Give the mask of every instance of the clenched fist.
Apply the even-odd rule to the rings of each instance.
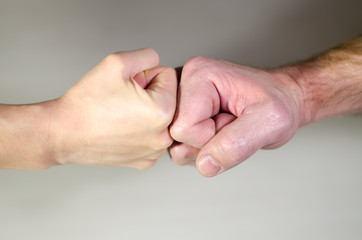
[[[157,67],[159,62],[158,55],[151,48],[130,52],[122,52],[110,55],[86,75],[62,97],[57,102],[57,107],[53,115],[52,127],[60,144],[61,150],[60,163],[75,163],[97,165],[116,165],[134,167],[143,169],[152,166],[157,158],[163,155],[173,141],[169,134],[168,127],[172,120],[175,112],[177,83],[175,70],[171,68]]]
[[[107,57],[86,75],[63,96],[55,100],[37,104],[16,106],[6,105],[1,105],[0,131],[2,136],[0,140],[0,168],[30,169],[41,169],[60,164],[115,165],[144,169],[152,166],[157,158],[164,154],[173,141],[169,133],[168,127],[172,121],[176,106],[177,79],[175,70],[167,67],[158,67],[159,61],[157,53],[151,49],[135,50],[137,51],[115,53]]]
[[[174,121],[170,129],[172,137],[177,141],[170,149],[170,154],[173,161],[180,165],[196,163],[198,170],[205,176],[213,176],[232,168],[246,159],[259,149],[267,149],[276,148],[286,143],[295,133],[301,122],[301,91],[298,85],[288,75],[281,72],[264,70],[238,65],[228,62],[200,57],[196,57],[188,61],[183,69],[179,88],[178,105]]]

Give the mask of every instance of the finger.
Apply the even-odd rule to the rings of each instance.
[[[132,78],[137,74],[141,72],[155,67],[158,66],[159,62],[159,57],[157,53],[152,49],[150,48],[143,48],[145,49],[141,49],[130,51],[124,52],[120,52],[113,54],[117,57],[118,56],[123,64],[124,67],[123,70],[124,77],[128,78]]]
[[[162,72],[161,72],[156,76],[152,79],[147,88],[146,91],[156,104],[163,110],[168,113],[172,115],[171,118],[173,117],[176,107],[177,83],[176,71],[172,68],[164,68]]]
[[[143,88],[147,88],[149,84],[155,76],[162,72],[162,71],[166,69],[166,67],[154,67],[156,68],[149,69],[141,72],[135,75],[135,76],[133,79]]]
[[[195,165],[195,161],[198,154],[200,150],[189,145],[182,143],[176,142],[169,148],[169,152],[171,160],[177,165]]]
[[[190,145],[184,143],[176,142],[169,148],[169,152],[171,160],[177,165],[195,165],[195,161],[200,150],[200,149],[193,147]],[[220,131],[224,126],[230,123],[236,119],[235,115],[224,113],[220,113],[222,114],[219,114],[214,117],[216,132]]]
[[[259,107],[251,112],[246,111],[243,115],[221,129],[201,150],[196,161],[196,165],[201,174],[208,177],[214,176],[231,168],[237,165],[248,158],[259,149],[267,145],[273,141],[273,137],[275,137],[275,128],[268,126],[266,115],[260,114],[265,112],[265,107]]]
[[[214,117],[216,132],[218,132],[225,126],[229,124],[236,119],[236,116],[232,115],[234,114],[224,113],[220,113]]]
[[[179,88],[178,104],[174,120],[170,130],[172,137],[179,142],[185,143],[197,148],[200,148],[214,136],[215,132],[215,121],[211,118],[219,112],[220,102],[217,89],[212,82],[207,79],[205,80],[201,79],[197,74],[193,76],[193,72],[187,72],[187,67],[184,67]]]
[[[190,145],[184,143],[176,142],[169,148],[169,152],[171,160],[177,165],[195,165],[195,161],[200,149],[193,147]],[[225,113],[217,114],[214,118],[215,122],[216,132],[220,130],[226,125],[235,120],[236,117],[234,115]]]
[[[169,148],[169,152],[171,160],[177,165],[195,165],[195,161],[200,149],[193,147],[190,145],[184,143],[176,142]],[[216,115],[214,118],[215,122],[216,132],[218,132],[223,127],[236,119],[235,115],[224,113],[223,113]]]

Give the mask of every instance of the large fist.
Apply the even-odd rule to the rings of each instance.
[[[71,163],[97,165],[112,165],[127,166],[142,169],[152,166],[157,158],[164,154],[173,141],[168,130],[169,125],[172,121],[176,106],[177,79],[175,69],[158,66],[159,60],[157,53],[151,49],[143,49],[130,52],[123,52],[112,54],[106,58],[86,75],[62,97],[54,101],[50,128],[58,150],[56,158],[58,164],[64,164]]]
[[[171,158],[177,164],[184,165],[196,162],[197,167],[201,174],[208,177],[216,175],[233,167],[245,160],[259,149],[269,149],[276,148],[286,143],[295,133],[299,126],[302,106],[301,90],[288,74],[275,70],[263,70],[234,64],[229,62],[199,57],[188,60],[183,69],[179,89],[178,104],[174,121],[170,130],[172,136],[178,143],[173,144],[170,149]]]

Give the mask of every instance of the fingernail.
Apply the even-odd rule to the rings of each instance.
[[[211,157],[211,156],[207,155],[203,157],[202,158],[198,163],[198,168],[203,175],[208,177],[215,176],[221,169],[220,165]]]

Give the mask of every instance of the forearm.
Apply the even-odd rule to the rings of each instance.
[[[357,113],[362,111],[362,37],[357,38],[343,43],[330,50],[300,64],[279,69],[288,73],[297,84],[301,90],[301,121],[300,125],[304,125],[330,117],[352,113]]]
[[[50,119],[46,110],[45,111],[47,103],[40,103],[42,104],[26,105],[21,105],[17,106],[13,105],[6,105],[0,104],[0,169],[42,169],[50,167],[52,158],[52,141],[50,140],[49,121]]]

